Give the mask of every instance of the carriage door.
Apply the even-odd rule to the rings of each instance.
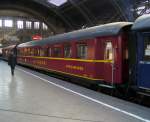
[[[112,84],[113,82],[113,78],[114,80],[113,75],[114,77],[113,73],[112,63],[113,64],[112,62],[114,54],[112,53],[114,52],[113,49],[113,45],[111,41],[107,41],[108,42],[105,42],[104,57],[104,61],[105,59],[104,64],[104,80],[109,83]]]
[[[138,74],[138,78],[137,80],[138,82],[138,86],[145,89],[150,89],[150,33],[143,33],[145,34],[140,34],[138,42],[138,68],[137,66],[138,70],[137,68],[138,72],[137,70]]]

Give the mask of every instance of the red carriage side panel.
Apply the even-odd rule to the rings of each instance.
[[[127,49],[123,47],[126,45],[124,38],[122,38],[122,33],[121,29],[125,26],[130,25],[129,23],[116,23],[114,24],[108,24],[105,29],[104,26],[102,26],[96,27],[94,31],[92,27],[90,31],[90,29],[77,31],[64,34],[52,37],[50,39],[42,40],[45,42],[43,43],[36,44],[31,42],[24,45],[25,44],[19,45],[26,48],[30,47],[32,48],[36,48],[32,46],[39,46],[38,51],[45,46],[48,45],[48,47],[46,47],[48,51],[46,52],[50,52],[53,54],[49,55],[49,54],[42,56],[39,52],[38,54],[34,56],[30,55],[22,55],[25,57],[19,57],[20,64],[21,63],[25,63],[29,65],[47,70],[63,73],[67,75],[71,75],[75,76],[92,80],[96,80],[103,81],[106,83],[111,84],[119,84],[123,83],[123,81],[124,77],[128,77],[123,74],[124,70],[127,71],[128,68],[126,66],[124,62],[124,56],[125,58],[124,51]],[[64,47],[66,43],[70,43],[68,44],[71,45],[71,57],[65,57],[66,54]],[[60,52],[58,55],[55,53]],[[51,51],[49,50],[48,49],[51,49]],[[88,35],[91,34],[90,36]],[[127,73],[129,72],[124,72]]]
[[[123,61],[122,56],[122,42],[123,40],[119,38],[119,37],[118,35],[115,39],[114,37],[113,43],[114,41],[113,51],[114,49],[114,68],[113,66],[114,70],[113,69],[114,74],[113,72],[114,77],[114,81],[118,84],[119,84],[123,83],[122,76],[122,59]]]
[[[24,63],[32,65],[32,66],[42,68],[46,70],[54,71],[67,74],[70,75],[76,76],[78,77],[85,78],[93,80],[100,80],[99,77],[96,77],[95,72],[95,64],[94,60],[95,52],[95,46],[94,48],[95,39],[91,39],[91,40],[78,41],[73,41],[69,44],[71,44],[72,53],[72,57],[70,58],[63,58],[63,50],[62,46],[66,43],[59,44],[55,44],[50,46],[54,50],[55,47],[60,47],[62,52],[61,51],[61,56],[55,58],[53,54],[52,56],[54,57],[40,57],[36,56],[37,57],[31,56],[23,57],[19,57],[19,60],[17,60],[21,63]],[[77,58],[77,44],[81,44],[84,43],[88,45],[88,52],[87,59],[81,59]]]
[[[63,53],[63,43],[61,44],[50,45],[49,47],[53,49],[55,48],[53,47],[60,47],[62,51],[61,56],[59,57],[43,57],[35,56],[37,57],[32,56],[19,58],[20,62],[29,64],[35,67],[43,68],[43,69],[62,73],[66,73],[66,74],[88,79],[95,80],[103,81],[110,84],[112,83],[117,84],[119,84],[123,82],[123,78],[122,74],[123,68],[123,55],[122,57],[123,51],[123,43],[122,36],[117,36],[111,37],[113,36],[110,36],[106,37],[100,37],[100,38],[83,41],[73,41],[71,42],[72,56],[71,58],[63,58],[64,54]],[[86,43],[88,46],[88,57],[85,61],[85,59],[78,59],[77,56],[77,44],[80,43]]]
[[[99,76],[103,77],[103,78],[105,82],[110,84],[114,83],[115,84],[119,84],[123,82],[122,79],[122,40],[116,36],[109,36],[107,37],[103,37],[97,38],[96,57],[97,60],[102,60],[104,61],[100,63],[96,63],[96,76],[99,77]]]
[[[98,60],[101,62],[96,62],[95,65],[95,77],[101,79],[103,82],[104,80],[104,61],[103,63],[104,59],[103,55],[104,55],[103,43],[101,39],[102,38],[98,38],[94,39],[96,40],[93,46],[95,47],[95,60],[99,61]]]

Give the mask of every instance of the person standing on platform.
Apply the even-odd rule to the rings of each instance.
[[[13,52],[14,51],[11,51],[8,58],[8,65],[10,65],[11,70],[11,74],[14,75],[14,72],[16,64],[16,57]]]

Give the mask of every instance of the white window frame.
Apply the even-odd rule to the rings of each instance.
[[[4,22],[4,26],[7,27],[13,27],[13,20],[9,19],[5,19]]]
[[[40,29],[40,22],[34,22],[34,29]]]
[[[24,27],[24,21],[22,20],[18,20],[17,23],[17,28],[19,29],[23,29]]]

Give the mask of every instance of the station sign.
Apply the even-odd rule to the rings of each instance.
[[[40,35],[33,35],[32,38],[32,40],[42,40],[42,36]]]

